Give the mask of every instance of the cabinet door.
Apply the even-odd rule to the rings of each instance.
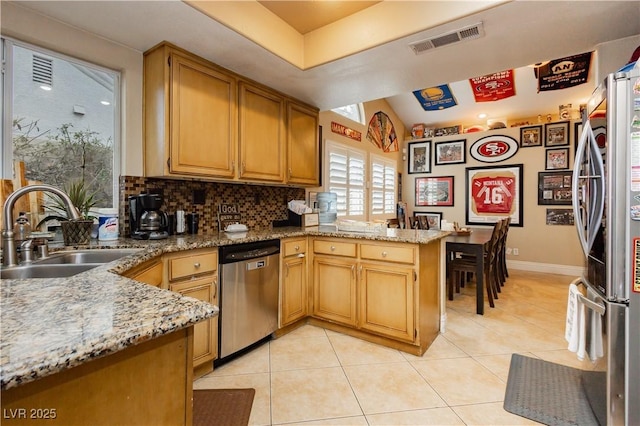
[[[239,86],[239,147],[240,153],[239,178],[243,179],[279,182],[284,182],[285,175],[284,171],[285,127],[285,105],[284,98],[278,95],[241,82]]]
[[[357,323],[356,270],[356,262],[352,260],[320,256],[314,256],[313,315],[324,319],[341,323],[355,327]]]
[[[289,102],[287,114],[288,123],[287,156],[287,182],[292,183],[317,186],[319,183],[319,163],[318,116],[318,112],[298,104]]]
[[[414,314],[414,272],[412,268],[397,267],[384,264],[375,264],[363,263],[360,267],[360,291],[359,296],[361,309],[360,320],[360,328],[390,337],[413,342],[415,337]]]
[[[171,57],[171,96],[170,132],[171,136],[170,151],[170,173],[231,178],[234,177],[234,168],[236,140],[236,83],[234,78],[219,72],[187,57],[174,53]]]
[[[152,260],[136,267],[130,271],[126,271],[123,275],[134,280],[161,288],[163,280],[163,263],[159,260]]]
[[[217,316],[200,322],[194,325],[194,359],[193,363],[195,367],[212,360],[217,356]],[[183,295],[214,304],[217,304],[217,280],[216,276],[208,276],[202,278],[179,282],[171,283],[169,289]]]
[[[281,284],[281,297],[280,328],[307,316],[307,282],[306,278],[307,270],[307,263],[305,255],[302,253],[296,256],[284,259]]]

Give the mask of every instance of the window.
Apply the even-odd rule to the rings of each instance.
[[[337,108],[332,109],[332,111],[337,113],[345,117],[361,124],[365,124],[364,121],[364,112],[362,102],[357,104],[353,104]]]
[[[378,216],[378,218],[387,217],[396,213],[396,162],[377,155],[372,154],[370,163],[371,167],[371,218],[374,219]]]
[[[382,156],[371,154],[369,160],[365,151],[352,148],[348,146],[327,140],[325,156],[327,183],[324,190],[337,193],[337,212],[339,217],[357,220],[369,220],[395,217],[396,211],[396,178],[397,168],[396,161],[388,159]],[[370,191],[365,191],[368,186]]]
[[[5,59],[5,71],[2,82],[3,113],[2,120],[2,176],[9,179],[14,178],[14,164],[24,162],[24,177],[29,181],[45,183],[61,188],[67,188],[73,183],[83,181],[88,190],[94,193],[98,202],[95,207],[114,207],[118,205],[119,147],[119,111],[120,73],[15,40],[2,38],[2,52]]]

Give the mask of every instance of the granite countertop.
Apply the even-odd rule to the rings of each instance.
[[[192,298],[137,282],[118,275],[148,260],[166,253],[240,243],[300,236],[323,236],[407,243],[427,244],[445,237],[449,232],[393,229],[386,229],[371,233],[343,232],[330,225],[306,228],[288,227],[229,234],[174,236],[164,240],[144,241],[122,238],[116,241],[94,242],[88,248],[141,248],[140,252],[68,278],[4,280],[0,283],[0,389],[7,389],[62,371],[99,357],[111,354],[131,346],[181,329],[218,314],[218,307]]]

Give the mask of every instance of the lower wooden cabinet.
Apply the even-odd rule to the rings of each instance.
[[[153,259],[135,267],[130,270],[125,272],[123,275],[134,280],[157,287],[162,287],[163,283],[163,265],[161,259],[157,258],[158,259]]]
[[[315,256],[313,263],[313,315],[320,318],[348,325],[353,327],[357,326],[357,289],[356,270],[357,264],[355,260],[324,256]]]
[[[279,329],[293,323],[307,316],[309,311],[308,290],[307,240],[307,237],[301,238],[282,239],[281,244],[281,271],[280,290],[279,313]]]

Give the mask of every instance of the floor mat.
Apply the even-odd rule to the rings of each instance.
[[[249,421],[253,401],[255,394],[255,389],[209,389],[205,390],[193,390],[193,426],[247,426]]]
[[[504,409],[514,414],[548,425],[566,426],[571,425],[588,426],[600,424],[593,412],[581,383],[581,378],[584,371],[534,358],[513,354],[510,366],[504,402]]]

